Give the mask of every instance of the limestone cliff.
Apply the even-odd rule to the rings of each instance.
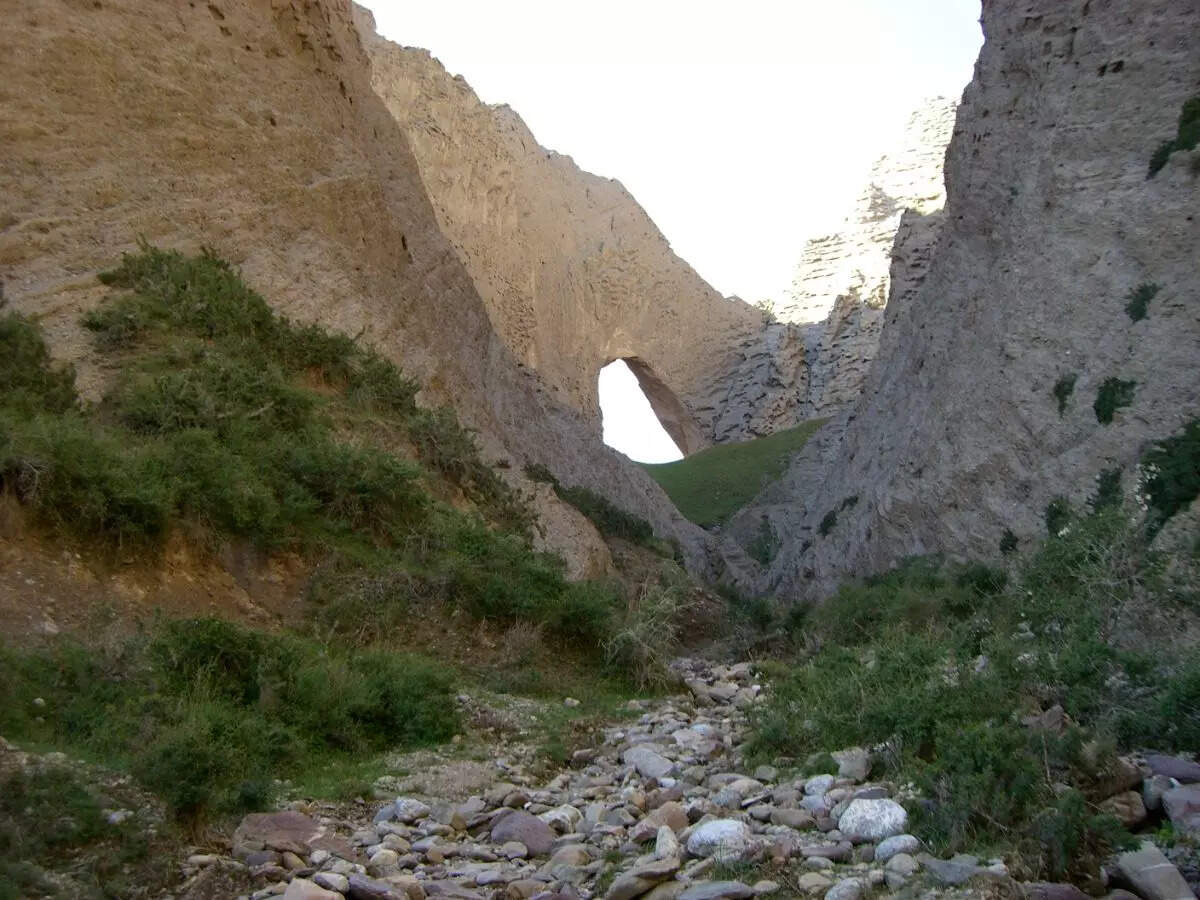
[[[726,379],[742,340],[761,327],[761,314],[740,300],[723,298],[672,252],[667,241],[621,183],[581,171],[570,158],[540,146],[524,122],[510,107],[484,105],[461,77],[452,77],[428,51],[398,46],[377,36],[371,13],[356,7],[359,30],[371,61],[373,86],[404,131],[419,166],[441,228],[450,239],[476,285],[497,332],[518,361],[538,373],[559,398],[599,426],[598,370],[615,359],[627,359],[662,423],[685,454],[711,443]]]
[[[1006,529],[1025,542],[1043,534],[1046,503],[1062,493],[1081,506],[1093,493],[1100,471],[1120,468],[1127,487],[1142,450],[1200,414],[1200,294],[1195,270],[1200,254],[1200,184],[1195,173],[1197,151],[1176,153],[1152,180],[1146,166],[1157,145],[1173,137],[1181,106],[1200,87],[1200,4],[1165,0],[1123,4],[1086,0],[984,0],[985,45],[960,107],[946,159],[947,201],[935,250],[927,252],[928,219],[909,213],[898,232],[880,347],[859,401],[804,449],[783,481],[765,493],[745,518],[767,516],[785,542],[766,585],[792,597],[827,590],[841,575],[884,569],[906,555],[936,552],[994,558]],[[1132,402],[1105,425],[1092,407],[1108,378],[1133,383]],[[1158,286],[1144,319],[1135,322],[1126,309],[1132,290],[1145,283]],[[1073,384],[1060,413],[1055,385]]]
[[[290,317],[318,322],[376,344],[425,384],[424,402],[452,402],[464,421],[479,430],[487,457],[507,462],[514,477],[527,459],[547,464],[564,483],[589,485],[682,542],[691,568],[701,572],[711,560],[712,539],[682,519],[650,478],[601,444],[595,423],[572,406],[572,397],[516,359],[437,219],[406,137],[371,87],[371,69],[353,24],[349,0],[215,0],[211,3],[51,0],[5,3],[5,40],[0,43],[0,197],[0,272],[7,301],[40,319],[58,356],[77,361],[82,389],[95,397],[106,376],[90,355],[78,318],[104,294],[95,277],[141,236],[159,245],[193,249],[206,244],[241,266],[249,282]],[[638,352],[614,339],[606,353]],[[620,252],[617,238],[599,254]],[[550,529],[546,540],[562,540],[561,529]],[[670,315],[687,318],[681,306]]]

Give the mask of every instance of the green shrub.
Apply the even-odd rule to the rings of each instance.
[[[1089,500],[1089,506],[1093,512],[1110,507],[1119,506],[1122,501],[1121,483],[1122,471],[1120,467],[1102,470],[1098,475],[1096,491]]]
[[[1000,538],[999,547],[1001,554],[1007,556],[1015,553],[1019,545],[1018,537],[1010,529],[1006,528]]]
[[[1149,508],[1147,527],[1152,537],[1173,515],[1193,502],[1200,493],[1200,419],[1194,419],[1185,426],[1181,432],[1158,443],[1144,453],[1141,464],[1145,475],[1143,487]]]
[[[663,687],[671,680],[668,665],[679,646],[678,612],[685,598],[686,579],[667,562],[657,576],[647,579],[630,599],[624,614],[604,646],[607,662],[640,688]]]
[[[754,538],[746,548],[749,555],[762,565],[768,565],[773,559],[779,548],[779,541],[772,527],[768,518],[764,516],[760,521],[759,528]]]
[[[1130,291],[1126,298],[1127,302],[1125,309],[1132,322],[1137,322],[1146,318],[1150,301],[1156,296],[1160,289],[1159,285],[1152,283],[1142,283]]]
[[[1110,377],[1103,382],[1099,389],[1093,407],[1098,423],[1107,424],[1112,422],[1116,410],[1129,406],[1133,403],[1136,382],[1132,380],[1122,380],[1115,377]]]
[[[573,506],[590,519],[603,535],[628,540],[632,542],[645,545],[651,542],[654,537],[653,529],[647,521],[623,510],[601,495],[584,486],[564,487],[556,487],[557,494],[566,502]]]
[[[1073,514],[1069,501],[1063,497],[1055,497],[1046,506],[1044,517],[1047,533],[1052,536],[1060,533],[1069,523]]]
[[[1053,394],[1057,401],[1060,417],[1064,414],[1069,399],[1073,393],[1077,379],[1077,373],[1068,373],[1059,377],[1056,381],[1053,390]]]
[[[823,537],[832,532],[837,522],[837,511],[831,509],[823,516],[821,521],[818,526],[818,533]]]
[[[3,406],[29,416],[38,412],[63,413],[76,407],[77,401],[74,383],[74,373],[71,368],[54,366],[39,329],[30,319],[11,312],[0,316],[0,396]]]
[[[1153,153],[1149,163],[1147,178],[1151,178],[1165,166],[1171,154],[1177,150],[1191,151],[1200,143],[1200,94],[1187,100],[1183,103],[1177,126],[1176,137],[1172,140],[1161,143]]]

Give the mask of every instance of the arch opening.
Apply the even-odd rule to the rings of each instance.
[[[657,398],[660,404],[672,402],[679,407],[678,401],[640,360],[633,359],[617,359],[604,366],[599,373],[598,388],[604,443],[638,462],[653,463],[671,462],[683,458],[678,439],[670,433],[651,400],[657,394],[668,393]]]

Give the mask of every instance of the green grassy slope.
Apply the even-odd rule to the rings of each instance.
[[[684,516],[703,527],[721,524],[756,495],[765,484],[781,475],[790,454],[797,452],[826,420],[819,419],[764,437],[740,443],[717,445],[679,461],[665,464],[643,464],[645,468],[667,493]]]

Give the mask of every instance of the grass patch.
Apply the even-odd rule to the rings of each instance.
[[[1160,289],[1160,285],[1153,283],[1142,283],[1130,291],[1126,298],[1127,302],[1125,309],[1130,318],[1131,322],[1137,322],[1146,318],[1150,301],[1156,296]]]
[[[1070,397],[1073,393],[1077,379],[1077,373],[1068,373],[1059,377],[1056,381],[1053,390],[1053,394],[1057,402],[1058,410],[1060,417],[1064,414]]]
[[[0,652],[0,729],[12,739],[60,747],[134,773],[144,786],[165,799],[178,817],[197,821],[213,813],[265,808],[275,791],[271,776],[297,773],[385,748],[418,746],[447,740],[458,727],[451,680],[445,668],[415,657],[383,652],[337,653],[316,642],[298,637],[268,635],[215,619],[169,621],[146,638],[103,650],[66,643],[46,652]]]
[[[1147,179],[1154,177],[1166,164],[1172,154],[1179,150],[1189,151],[1194,149],[1200,141],[1200,94],[1185,101],[1181,109],[1175,138],[1158,145],[1149,161]]]
[[[1019,566],[1015,577],[984,566],[949,567],[930,559],[913,560],[893,572],[843,587],[807,617],[810,644],[818,648],[790,666],[773,666],[769,701],[754,711],[753,754],[798,756],[850,745],[876,746],[897,779],[915,781],[925,801],[912,807],[916,832],[941,854],[1002,844],[1016,848],[1023,878],[1087,878],[1099,857],[1129,840],[1114,820],[1094,814],[1101,782],[1116,748],[1152,746],[1166,750],[1190,748],[1200,741],[1200,663],[1185,652],[1133,652],[1120,648],[1115,639],[1120,610],[1129,603],[1173,603],[1157,574],[1159,563],[1126,508],[1103,504],[1094,515],[1072,517]],[[1020,717],[1060,703],[1074,725],[1059,735],[1025,728]]]
[[[1193,419],[1177,434],[1166,439],[1153,446],[1143,455],[1142,466],[1144,477],[1143,489],[1149,509],[1147,527],[1151,536],[1157,533],[1172,516],[1192,503],[1200,494],[1200,420]]]
[[[1093,406],[1097,421],[1102,424],[1110,424],[1113,420],[1116,410],[1130,406],[1133,402],[1136,384],[1134,380],[1124,380],[1114,377],[1110,377],[1103,382],[1098,390],[1096,399]]]
[[[703,528],[722,524],[747,503],[767,484],[782,475],[790,455],[802,448],[812,435],[826,421],[822,418],[751,441],[713,446],[671,464],[641,464],[666,492],[684,516]]]

